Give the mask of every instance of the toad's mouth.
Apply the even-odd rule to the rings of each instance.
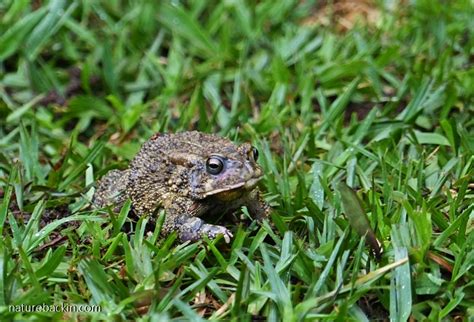
[[[262,176],[254,178],[251,178],[248,180],[234,184],[235,185],[226,186],[225,188],[217,189],[209,191],[204,194],[204,198],[212,196],[215,196],[223,200],[231,200],[239,198],[240,196],[256,187],[257,183],[261,180]]]

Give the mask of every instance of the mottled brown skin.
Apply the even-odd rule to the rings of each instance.
[[[153,214],[158,208],[163,208],[167,214],[162,231],[166,235],[176,230],[181,241],[195,241],[201,239],[203,234],[212,239],[221,233],[228,243],[233,234],[225,227],[206,223],[199,217],[228,214],[245,205],[253,216],[259,220],[267,216],[270,209],[262,199],[256,185],[263,175],[261,167],[256,163],[257,151],[248,143],[237,146],[227,139],[214,135],[194,131],[172,134],[157,134],[144,144],[139,152],[132,161],[128,169],[123,171],[115,170],[108,173],[99,183],[94,198],[94,204],[100,207],[112,205],[118,210],[127,198],[131,199],[134,211],[139,215]]]

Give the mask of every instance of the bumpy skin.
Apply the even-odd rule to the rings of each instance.
[[[108,173],[99,183],[93,201],[95,205],[100,207],[111,205],[118,210],[127,198],[131,199],[134,211],[139,215],[153,214],[159,208],[165,209],[166,219],[162,230],[165,235],[176,230],[181,241],[198,241],[204,234],[213,239],[221,233],[228,243],[233,234],[223,226],[207,224],[200,217],[226,214],[246,205],[253,216],[259,221],[268,215],[270,208],[262,199],[256,184],[262,176],[262,170],[256,162],[256,154],[251,145],[246,143],[236,147],[229,139],[194,131],[174,134],[157,134],[144,144],[139,152],[132,161],[128,169],[123,171],[114,170]],[[222,167],[218,173],[212,171],[206,162],[220,160]]]
[[[129,169],[121,171],[119,170],[113,170],[109,171],[105,177],[103,177],[101,181],[99,181],[96,192],[93,198],[93,203],[97,206],[102,207],[110,205],[114,205],[114,211],[118,212],[127,198],[126,190],[130,171]]]

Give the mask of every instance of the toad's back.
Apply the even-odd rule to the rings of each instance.
[[[212,154],[221,154],[225,155],[238,153],[237,148],[230,140],[211,134],[194,131],[171,134],[156,134],[147,141],[132,162],[131,167],[132,169],[134,164],[149,164],[153,160],[157,160],[173,158],[174,155],[182,153],[188,154],[190,160],[199,157],[205,158]]]

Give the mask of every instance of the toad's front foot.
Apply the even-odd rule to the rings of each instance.
[[[233,236],[233,234],[226,228],[222,226],[208,224],[204,224],[201,228],[201,234],[206,234],[209,238],[214,239],[220,234],[222,234],[226,243],[230,243],[230,241]]]
[[[196,241],[201,240],[203,235],[207,235],[211,239],[215,239],[218,235],[222,234],[226,243],[230,243],[230,241],[233,236],[231,232],[226,228],[222,226],[214,225],[205,223],[202,219],[195,217],[189,218],[186,222],[181,225],[180,230],[179,237],[182,242],[188,241]]]

